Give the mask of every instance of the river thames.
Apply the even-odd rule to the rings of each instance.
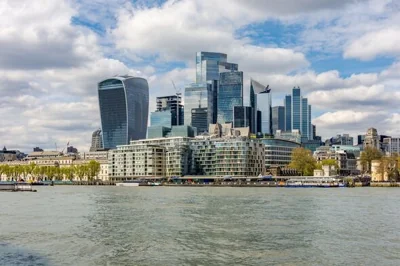
[[[400,188],[340,188],[336,189],[248,188],[142,187],[138,188],[116,187],[55,186],[51,187],[38,187],[38,193],[0,193],[0,265],[400,265]]]

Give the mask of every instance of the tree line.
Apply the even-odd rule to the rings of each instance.
[[[81,181],[86,177],[89,181],[93,181],[95,177],[99,174],[100,170],[100,163],[93,160],[86,164],[74,165],[69,166],[61,167],[57,165],[53,166],[40,166],[33,163],[25,165],[5,165],[7,164],[0,165],[0,178],[3,174],[6,175],[8,180],[12,181],[21,180],[26,180],[30,176],[32,180],[41,181],[47,181],[64,180],[66,179],[72,181],[77,177]]]
[[[361,154],[360,158],[360,162],[364,173],[371,173],[372,161],[377,160],[380,162],[378,172],[383,175],[387,173],[389,181],[396,181],[400,180],[400,157],[397,153],[390,156],[386,156],[378,149],[374,147],[366,147]],[[321,169],[322,165],[334,165],[339,171],[339,167],[335,159],[330,159],[322,160],[321,163],[317,163],[310,150],[305,149],[301,147],[302,148],[297,148],[292,151],[292,160],[288,167],[297,170],[300,175],[307,176],[312,176],[315,169]]]

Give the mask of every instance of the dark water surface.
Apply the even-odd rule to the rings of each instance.
[[[400,265],[400,189],[392,188],[315,189],[262,188],[201,188],[143,187],[137,188],[111,187],[55,186],[57,187],[38,187],[38,193],[0,193],[0,265]]]

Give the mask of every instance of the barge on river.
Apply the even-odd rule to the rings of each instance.
[[[20,182],[1,182],[0,185],[0,192],[36,192],[38,191],[33,189],[31,184],[30,183]]]

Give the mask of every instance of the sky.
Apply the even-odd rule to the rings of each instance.
[[[180,88],[195,81],[195,52],[200,51],[222,52],[228,54],[228,61],[238,63],[245,76],[245,103],[248,102],[249,80],[253,78],[264,84],[269,84],[273,94],[273,106],[283,105],[283,96],[289,93],[294,86],[300,86],[304,95],[313,107],[312,121],[317,126],[317,134],[325,138],[345,133],[352,135],[364,134],[369,127],[377,128],[379,134],[400,136],[400,0],[210,0],[148,1],[106,0],[1,0],[0,7],[0,145],[26,152],[37,146],[50,150],[70,144],[82,151],[89,150],[92,132],[100,127],[97,93],[97,83],[110,76],[127,74],[147,78],[150,89],[150,112],[155,109],[155,97],[175,93],[171,80]]]

